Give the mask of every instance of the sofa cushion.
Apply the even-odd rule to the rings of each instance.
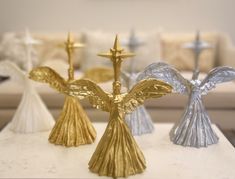
[[[194,69],[194,55],[191,50],[182,48],[182,46],[184,43],[193,41],[195,38],[195,34],[191,33],[162,33],[161,37],[162,55],[162,59],[169,63],[175,67],[179,70],[188,70],[190,71]],[[218,41],[218,34],[216,33],[202,33],[201,35],[201,39],[209,43],[214,46],[214,48],[205,50],[201,53],[199,63],[200,70],[204,72],[207,72],[213,68],[215,64],[216,60],[216,52]]]
[[[205,101],[205,106],[209,109],[235,109],[235,82],[228,82],[219,85],[207,95],[203,97],[204,103]],[[10,80],[0,84],[0,108],[5,109],[11,108],[15,109],[18,105],[22,96],[23,88]],[[168,108],[166,109],[175,108],[184,108],[187,103],[188,97],[189,96],[177,94],[170,94],[158,99],[152,99],[147,101],[146,106],[153,109],[160,108]],[[64,96],[63,94],[60,94],[53,89],[51,89],[48,85],[35,82],[33,82],[37,90],[49,108],[61,108],[63,104]],[[112,82],[110,81],[108,82],[99,84],[105,91],[112,92]],[[82,100],[81,103],[85,108],[91,108],[91,106],[87,100]],[[188,79],[190,79],[193,73],[186,72],[182,72],[183,76]],[[77,77],[81,77],[82,73],[78,71],[75,76]],[[202,79],[207,75],[202,73],[198,78]],[[122,90],[123,92],[127,89],[123,88]]]
[[[112,46],[113,48],[114,39],[116,34],[107,32],[99,31],[86,31],[84,34],[84,38],[86,46],[84,56],[85,54],[85,57],[81,64],[83,70],[89,69],[98,66],[110,66],[112,65],[109,60],[103,59],[102,58],[97,56],[98,53],[103,52],[107,52]],[[133,58],[134,62],[135,70],[138,71],[142,70],[147,65],[157,61],[160,57],[160,34],[157,32],[147,32],[143,33],[141,32],[137,32],[136,35],[142,42],[143,40],[144,45],[140,46],[136,52],[135,51],[136,56]],[[120,33],[119,36],[120,43],[121,43],[129,38],[129,33]],[[123,62],[123,69],[128,70],[129,68],[130,61],[128,60]],[[125,49],[127,48],[122,45]]]
[[[40,64],[46,62],[44,61],[53,60],[64,60],[67,64],[67,59],[68,59],[66,51],[64,50],[65,49],[59,46],[65,43],[64,42],[67,40],[67,34],[65,33],[58,34],[54,33],[50,34],[36,33],[32,35],[37,39],[41,40],[42,41],[42,45],[39,45],[35,47],[39,55],[38,57],[40,61]],[[75,49],[74,60],[74,65],[75,67],[79,67],[80,65],[80,63],[83,57],[84,52],[83,48],[81,48],[76,50]],[[73,35],[75,43],[76,42],[77,42],[81,43],[82,39],[82,37],[80,33],[74,33]]]

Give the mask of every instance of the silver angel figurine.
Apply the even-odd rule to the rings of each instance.
[[[125,120],[133,135],[140,135],[148,133],[152,133],[154,129],[154,126],[151,117],[145,108],[144,105],[142,105],[138,107],[131,113],[126,115]],[[123,71],[122,76],[122,78],[126,87],[129,92],[132,88],[137,82],[138,74],[136,73],[124,73]]]
[[[154,129],[154,126],[151,117],[145,108],[144,105],[142,105],[138,107],[131,113],[126,115],[125,120],[129,127],[131,131],[132,135],[140,135],[148,133],[152,133]],[[128,91],[130,91],[135,84],[137,83],[138,73],[135,73],[135,60],[130,60],[128,72],[122,72],[121,76],[124,84]],[[140,41],[136,35],[135,36],[135,32],[133,29],[131,32],[128,40],[123,42],[124,45],[128,47],[131,52],[135,52],[138,48],[144,44],[141,40]]]
[[[189,96],[189,100],[184,113],[179,123],[176,123],[170,133],[170,137],[173,143],[185,146],[198,147],[206,147],[209,145],[218,143],[218,138],[213,129],[211,125],[210,119],[206,111],[202,100],[202,96],[205,95],[218,84],[230,81],[235,79],[235,69],[228,67],[217,67],[210,71],[204,80],[201,81],[198,79],[187,80],[175,69],[169,65],[160,61],[159,63],[154,63],[148,66],[140,76],[139,75],[138,81],[147,78],[156,78],[164,81],[173,86],[174,92]]]

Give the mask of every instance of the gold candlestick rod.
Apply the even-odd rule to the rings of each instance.
[[[65,45],[63,45],[67,53],[68,57],[69,68],[68,71],[68,79],[69,81],[74,80],[74,65],[73,67],[74,59],[74,51],[75,49],[84,47],[84,45],[80,43],[76,43],[74,42],[74,38],[72,36],[70,32],[68,34],[67,41],[63,44]]]

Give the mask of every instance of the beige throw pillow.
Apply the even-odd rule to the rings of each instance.
[[[84,50],[84,58],[81,65],[82,69],[85,70],[95,67],[100,66],[107,66],[111,67],[112,63],[107,59],[100,57],[97,56],[98,53],[103,52],[107,52],[113,45],[116,33],[111,33],[99,31],[88,31],[84,33],[84,41],[86,45],[86,47]],[[135,69],[135,71],[139,71],[144,69],[144,67],[160,59],[160,34],[157,32],[145,32],[145,33],[136,31],[136,35],[140,40],[144,42],[144,45],[140,46],[135,53],[136,55],[133,60]],[[129,38],[129,33],[120,33],[119,35],[119,39],[120,43],[121,43]],[[126,70],[129,69],[129,64],[131,59],[126,59],[123,64],[121,68]],[[129,52],[128,47],[122,46],[127,52],[128,50]]]
[[[61,47],[59,47],[59,44],[63,44],[67,39],[67,34],[65,33],[58,34],[52,33],[54,34],[34,34],[34,37],[42,41],[42,44],[35,47],[37,51],[39,56],[37,57],[39,58],[41,63],[45,62],[43,61],[54,60],[63,60],[67,63],[68,58],[65,49]],[[74,59],[74,65],[75,67],[79,67],[80,66],[80,62],[83,57],[83,48],[82,48],[75,50]],[[74,34],[73,34],[75,42],[77,42],[81,43],[82,39],[80,34],[78,33]]]
[[[182,48],[182,44],[193,41],[195,38],[195,33],[191,33],[189,34],[185,33],[173,34],[167,33],[163,33],[165,34],[162,34],[161,44],[162,48],[162,59],[168,63],[172,65],[179,70],[185,70],[192,71],[194,68],[194,55],[192,51],[191,50]],[[201,33],[201,39],[209,43],[215,47],[211,49],[207,49],[202,52],[199,58],[199,63],[200,71],[204,72],[208,72],[209,71],[214,67],[216,58],[216,52],[218,41],[218,34],[216,33]]]

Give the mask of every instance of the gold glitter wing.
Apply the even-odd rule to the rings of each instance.
[[[145,100],[151,98],[158,98],[172,92],[172,87],[168,84],[162,81],[149,78],[151,79],[147,79],[143,80],[136,84],[124,98],[123,101],[125,113],[130,113],[138,106],[144,103]]]
[[[94,107],[101,110],[109,112],[110,110],[110,98],[109,94],[105,92],[97,85],[93,82],[89,80],[83,79],[79,80],[77,80],[70,83],[69,84],[69,95],[72,96],[78,97],[79,99],[88,98],[89,101],[92,105]]]
[[[98,67],[90,69],[86,71],[85,70],[84,76],[81,78],[86,79],[88,79],[94,82],[99,83],[106,82],[112,80],[114,77],[114,73],[112,68],[104,67]]]
[[[68,92],[67,82],[55,71],[49,67],[38,67],[31,70],[31,72],[29,74],[29,78],[35,81],[41,82],[43,83],[47,83],[53,88],[57,90],[62,93],[68,93],[67,90]]]

